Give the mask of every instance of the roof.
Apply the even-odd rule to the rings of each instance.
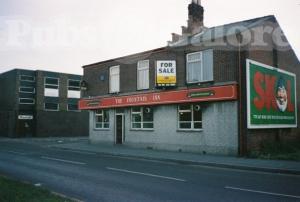
[[[271,15],[263,17],[232,23],[223,25],[209,28],[205,29],[203,32],[187,37],[182,38],[182,39],[177,42],[173,43],[170,44],[170,47],[174,47],[183,46],[190,44],[193,44],[206,41],[211,41],[211,40],[233,35],[237,33],[237,31],[242,32],[250,29],[256,27],[266,21],[271,21],[276,22],[276,20],[275,16]]]
[[[210,28],[205,29],[205,31],[196,34],[191,36],[185,37],[184,37],[177,42],[169,44],[169,46],[163,47],[156,49],[146,51],[121,57],[103,61],[87,65],[85,65],[81,68],[84,68],[115,61],[118,60],[127,59],[132,57],[136,57],[147,54],[152,53],[154,53],[166,50],[169,48],[184,46],[191,44],[193,44],[206,41],[236,34],[237,29],[241,32],[246,31],[244,30],[250,29],[259,25],[266,21],[272,21],[276,22],[276,19],[274,15],[268,15],[270,16],[266,16],[258,18],[227,24]],[[213,32],[213,36],[212,38],[212,34]]]

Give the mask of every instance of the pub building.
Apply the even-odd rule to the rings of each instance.
[[[89,135],[91,143],[112,144],[123,144],[131,147],[188,152],[228,155],[245,155],[251,151],[259,149],[263,141],[278,141],[299,140],[299,132],[297,116],[299,104],[295,90],[300,87],[296,80],[300,73],[299,61],[293,50],[289,44],[284,48],[278,46],[275,40],[275,32],[282,31],[275,17],[268,16],[210,28],[203,26],[204,7],[197,1],[192,1],[188,7],[189,14],[188,27],[182,26],[182,34],[172,34],[173,38],[166,47],[83,66],[83,97],[79,102],[79,109],[89,111]],[[253,38],[260,38],[264,40],[263,46],[254,42]],[[262,32],[266,27],[271,28],[273,32]],[[248,43],[243,42],[250,38]]]

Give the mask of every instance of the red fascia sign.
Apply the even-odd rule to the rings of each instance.
[[[212,101],[216,101],[237,100],[237,85],[227,85],[225,86],[219,86],[207,88],[191,89],[188,90],[168,91],[153,93],[147,93],[134,95],[99,98],[85,99],[81,99],[79,102],[79,110],[88,110],[103,109],[124,107],[137,106],[159,105],[172,104],[188,103]]]

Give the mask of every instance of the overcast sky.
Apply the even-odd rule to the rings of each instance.
[[[172,32],[181,33],[181,25],[186,25],[188,12],[187,7],[191,0],[61,0],[0,0],[0,73],[14,68],[37,69],[70,73],[82,74],[82,66],[88,64],[165,46],[170,39]],[[205,10],[205,25],[209,27],[270,15],[275,15],[288,39],[300,59],[300,0],[253,0],[249,1],[233,0],[201,0]]]

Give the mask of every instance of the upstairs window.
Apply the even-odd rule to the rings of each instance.
[[[81,97],[80,90],[80,81],[78,80],[68,80],[68,98],[79,98]]]
[[[204,82],[213,81],[213,51],[211,48],[210,50],[206,50],[204,51],[187,54],[187,62],[186,66],[187,70],[187,83],[197,83]]]
[[[20,81],[33,82],[35,81],[35,77],[34,76],[24,75],[20,75]]]
[[[54,78],[46,77],[44,81],[45,81],[44,90],[44,96],[51,97],[59,97],[59,80],[58,78]]]
[[[32,98],[20,98],[19,100],[19,104],[26,105],[31,105],[35,104],[35,100]]]
[[[77,112],[80,111],[78,107],[78,104],[68,104],[67,107],[68,111],[73,111]]]
[[[140,90],[149,89],[149,60],[143,60],[145,61],[140,61],[138,62],[137,73],[137,89]]]
[[[95,112],[95,129],[108,129],[109,127],[109,111],[107,110],[98,110],[96,111]]]
[[[20,93],[24,93],[33,94],[35,93],[35,88],[33,87],[20,87],[19,90]]]
[[[110,68],[110,93],[116,93],[120,92],[120,66],[115,66]]]
[[[131,123],[132,129],[153,129],[154,126],[153,121],[153,108],[151,107],[133,107],[131,113]]]
[[[188,130],[201,130],[202,128],[202,111],[200,105],[191,105],[187,104],[189,105],[179,105],[178,108],[178,127],[179,129]]]

